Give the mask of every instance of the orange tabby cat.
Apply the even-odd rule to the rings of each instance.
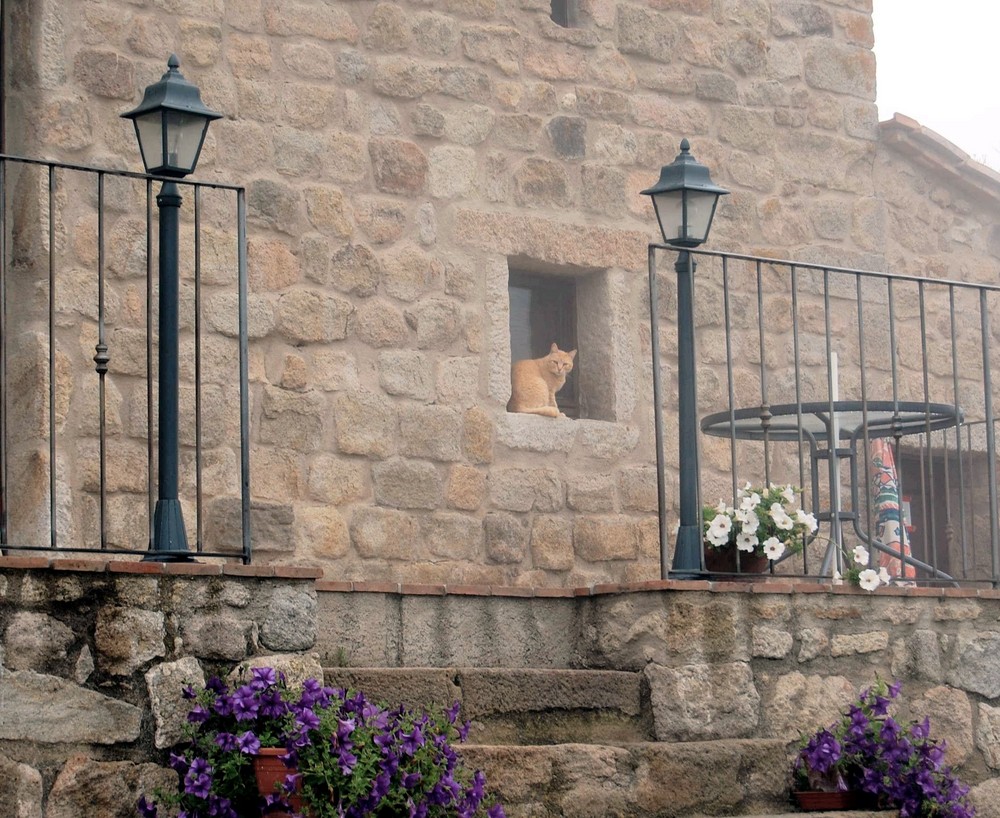
[[[573,368],[573,363],[577,350],[567,352],[559,350],[556,343],[552,343],[549,354],[539,359],[528,359],[515,362],[511,368],[512,395],[507,405],[507,412],[529,413],[552,417],[566,417],[558,408],[555,395],[564,385],[568,374]]]

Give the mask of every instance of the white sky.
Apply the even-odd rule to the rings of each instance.
[[[909,116],[949,140],[978,161],[1000,170],[1000,3],[992,0],[874,0],[874,48],[877,65],[877,100],[880,121],[888,119],[896,112]]]

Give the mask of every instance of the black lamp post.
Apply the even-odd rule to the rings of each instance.
[[[178,490],[178,401],[179,267],[178,263],[180,192],[175,181],[165,180],[157,197],[159,214],[158,479],[158,497],[154,512],[152,538],[146,560],[169,562],[190,560]],[[182,178],[195,169],[210,122],[223,116],[202,104],[199,89],[180,74],[177,55],[170,55],[168,68],[159,81],[146,87],[141,105],[121,116],[133,121],[146,173],[153,175]]]
[[[649,244],[649,275],[655,430],[656,444],[661,572],[662,577],[690,578],[700,576],[702,569],[702,516],[700,496],[693,288],[693,277],[696,265],[688,249],[682,249],[675,264],[677,276],[678,367],[679,487],[680,517],[672,568],[667,561],[666,499],[663,456],[663,427],[657,306],[658,296],[654,251],[661,245]],[[665,245],[681,248],[693,248],[703,243],[707,238],[719,198],[730,192],[712,183],[707,167],[697,162],[691,154],[688,139],[683,139],[680,146],[681,151],[672,163],[663,167],[658,182],[641,193],[651,196]]]

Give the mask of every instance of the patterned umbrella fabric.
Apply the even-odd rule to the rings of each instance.
[[[876,521],[875,539],[896,553],[911,557],[911,550],[905,528],[902,524],[898,477],[892,446],[885,438],[878,438],[870,442],[872,495]],[[879,550],[879,567],[884,567],[892,577],[911,579],[916,577],[915,567],[896,556]]]

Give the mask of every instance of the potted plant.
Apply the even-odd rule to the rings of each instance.
[[[796,495],[802,491],[789,485],[771,485],[766,488],[753,486],[748,482],[737,494],[738,505],[733,507],[720,500],[717,506],[706,505],[703,509],[703,536],[706,564],[710,571],[736,571],[736,554],[740,553],[739,567],[744,570],[765,570],[768,560],[778,560],[786,554],[800,552],[807,538],[816,532],[818,525],[814,515],[806,512],[796,505]]]
[[[885,567],[881,566],[877,570],[871,565],[870,552],[863,546],[859,545],[850,550],[843,549],[843,574],[839,571],[835,570],[832,578],[833,584],[842,584],[845,580],[850,584],[870,592],[877,590],[880,586],[892,584],[892,578]]]
[[[968,790],[944,764],[945,743],[931,739],[929,718],[903,726],[889,714],[890,706],[900,693],[901,683],[888,684],[877,679],[874,685],[862,691],[857,701],[851,704],[838,721],[803,739],[793,765],[794,794],[804,809],[830,809],[831,805],[816,795],[854,795],[843,808],[872,805],[899,810],[900,818],[972,818],[975,813],[967,798]]]
[[[486,794],[484,773],[466,771],[452,745],[456,739],[464,742],[470,726],[457,723],[458,703],[442,713],[387,707],[369,701],[362,693],[326,687],[313,678],[305,681],[301,689],[292,689],[274,668],[253,668],[249,680],[232,688],[215,676],[199,691],[187,685],[182,694],[193,703],[187,718],[187,742],[169,758],[179,777],[177,791],[156,791],[152,800],[143,795],[137,806],[142,818],[157,818],[161,813],[181,818],[245,818],[256,815],[299,815],[311,818],[360,818],[364,816],[408,816],[414,818],[440,816],[504,818],[503,808]],[[257,767],[266,766],[268,754],[280,761],[279,781],[259,788]]]

